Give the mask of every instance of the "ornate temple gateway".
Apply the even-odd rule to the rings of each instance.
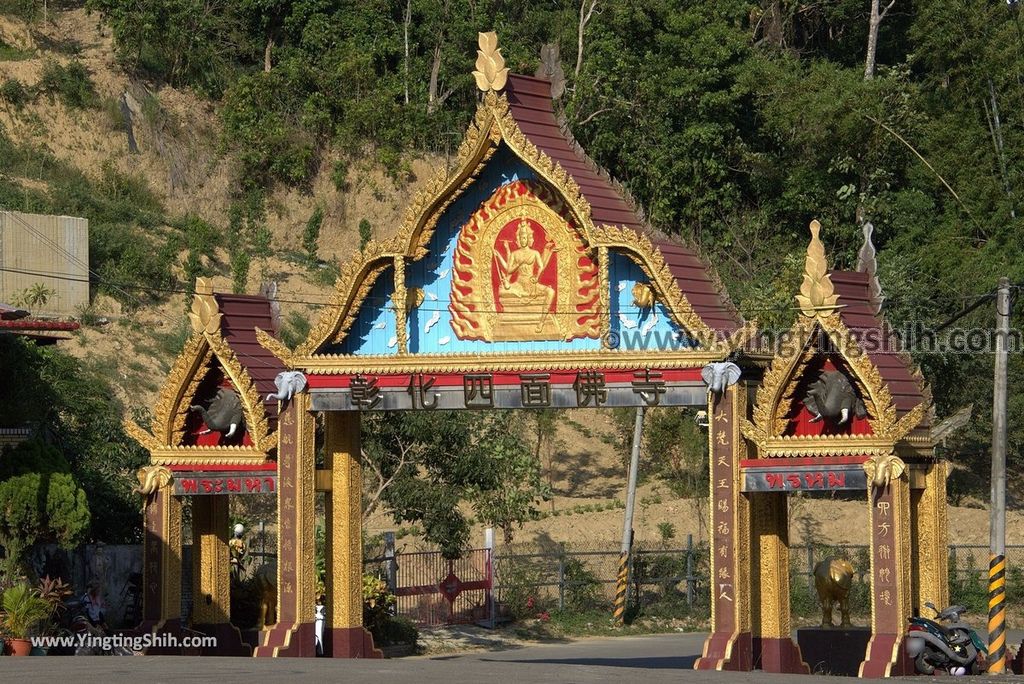
[[[797,296],[798,318],[759,382],[711,402],[710,450],[712,551],[711,556],[713,632],[696,667],[704,669],[764,670],[774,672],[808,672],[803,655],[791,639],[788,536],[788,492],[858,490],[866,492],[866,517],[870,526],[871,622],[858,674],[869,678],[914,672],[901,647],[910,615],[920,615],[927,601],[943,607],[948,602],[946,495],[946,464],[935,459],[929,428],[933,416],[929,393],[920,373],[899,350],[880,313],[882,298],[868,224],[856,271],[829,271],[817,221],[812,223],[802,286]],[[855,636],[844,632],[845,648],[856,648]]]
[[[194,332],[169,376],[148,432],[131,423],[132,434],[151,452],[151,465],[139,472],[146,524],[144,631],[181,628],[181,501],[191,496],[194,561],[192,627],[257,656],[314,656],[314,502],[318,491],[326,497],[327,612],[324,650],[335,657],[380,656],[362,625],[360,413],[364,411],[559,407],[690,406],[708,409],[711,480],[713,632],[696,667],[799,672],[808,670],[789,634],[787,493],[799,489],[864,491],[872,526],[872,633],[860,674],[873,677],[898,672],[905,619],[925,601],[945,602],[944,466],[933,461],[927,435],[930,405],[920,376],[885,344],[869,348],[858,340],[887,340],[869,240],[857,272],[829,272],[815,223],[792,339],[774,358],[759,348],[753,325],[743,320],[694,251],[656,235],[624,192],[588,158],[555,114],[548,80],[507,73],[494,33],[481,34],[476,76],[482,99],[452,169],[443,171],[416,196],[394,238],[369,244],[344,265],[333,296],[303,344],[293,351],[276,339],[269,300],[219,294],[200,281],[191,315]],[[230,624],[227,497],[258,492],[276,495],[279,531],[275,610],[248,642]],[[323,420],[322,444],[317,445],[317,415]],[[911,572],[910,553],[921,559]]]

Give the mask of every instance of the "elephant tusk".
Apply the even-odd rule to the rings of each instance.
[[[276,394],[270,393],[272,394],[268,394],[265,400],[266,401],[268,401],[272,399],[281,399]]]
[[[226,434],[225,432],[225,437],[229,438],[233,436],[237,428],[237,424],[235,423],[230,424],[230,428]]]
[[[841,411],[841,417],[838,423],[843,424],[848,420],[849,414],[849,409],[844,407]]]
[[[809,422],[818,422],[822,420],[822,416],[819,414],[815,413]]]

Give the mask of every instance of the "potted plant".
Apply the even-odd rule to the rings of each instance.
[[[4,633],[8,635],[8,647],[12,655],[29,655],[32,648],[29,636],[39,622],[48,618],[51,613],[51,605],[39,595],[37,591],[25,584],[18,584],[3,591],[2,606],[3,611],[2,626]]]

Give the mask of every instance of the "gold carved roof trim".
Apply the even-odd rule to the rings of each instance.
[[[501,142],[560,195],[569,209],[588,249],[614,245],[627,252],[647,272],[679,325],[699,340],[717,340],[715,333],[696,313],[674,280],[659,250],[644,236],[622,227],[604,226],[597,230],[592,223],[591,207],[572,175],[529,140],[512,115],[506,95],[488,91],[485,96],[457,152],[453,173],[443,169],[415,196],[396,235],[382,242],[372,241],[343,266],[333,294],[304,342],[294,351],[292,358],[298,360],[313,357],[322,346],[343,340],[375,278],[397,255],[416,261],[423,257],[441,215],[476,179]],[[718,350],[730,350],[744,344],[754,333],[756,326],[751,322],[734,332],[728,341],[708,345]]]
[[[698,340],[703,348],[719,350],[724,353],[746,342],[755,332],[756,324],[751,321],[739,329],[727,340],[719,340],[715,331],[702,320],[680,288],[662,254],[646,236],[634,230],[621,226],[602,225],[594,229],[592,245],[614,249],[623,253],[635,262],[649,278],[657,293],[677,324]]]
[[[188,404],[197,389],[202,377],[198,370],[211,361],[212,351],[204,334],[193,333],[186,341],[167,376],[157,401],[153,408],[152,434],[158,444],[170,446],[180,444],[183,434],[185,420],[187,416]]]
[[[293,351],[285,344],[280,340],[258,327],[255,329],[257,342],[266,350],[272,354],[288,368],[291,364],[291,360],[294,355]]]
[[[267,461],[267,453],[254,446],[179,446],[177,447],[159,447],[151,452],[151,463],[164,466],[191,465],[199,466],[208,465],[243,464],[257,465]]]
[[[129,418],[124,423],[127,434],[153,453],[154,449],[181,448],[189,409],[205,373],[201,372],[215,357],[226,376],[230,379],[240,398],[246,423],[246,428],[255,449],[265,453],[275,446],[275,438],[270,429],[265,407],[253,380],[221,333],[222,314],[218,310],[210,284],[200,277],[197,281],[196,295],[189,315],[194,331],[186,341],[170,370],[153,410],[152,430],[148,432]],[[215,449],[232,449],[238,447],[209,447]]]
[[[294,350],[294,357],[313,356],[319,348],[329,343],[339,343],[344,339],[364,300],[376,279],[387,266],[392,265],[396,255],[418,260],[426,255],[426,247],[444,210],[470,186],[487,160],[493,155],[501,136],[493,115],[487,107],[479,107],[457,151],[454,174],[443,168],[413,198],[399,231],[392,237],[382,241],[370,241],[343,265],[333,293],[304,342]]]
[[[275,446],[275,437],[270,430],[265,406],[252,378],[240,362],[235,352],[219,333],[216,335],[206,334],[207,340],[221,364],[222,369],[232,382],[241,400],[246,420],[246,429],[255,447],[262,452],[267,452]]]
[[[572,371],[598,367],[611,370],[634,370],[640,368],[695,368],[723,358],[719,351],[697,350],[666,351],[655,354],[644,350],[628,351],[605,349],[579,351],[571,350],[519,352],[499,355],[484,355],[473,352],[461,352],[441,354],[393,355],[320,355],[293,359],[293,367],[309,373],[328,375],[334,374],[447,373],[469,372],[474,370],[500,372],[555,371]]]
[[[790,448],[795,440],[812,441],[820,447],[818,453],[832,453],[824,451],[828,444],[846,442],[861,444],[865,438],[886,444],[891,449],[921,423],[928,410],[927,402],[923,402],[899,418],[892,395],[878,368],[861,348],[849,349],[848,345],[856,344],[855,338],[842,321],[837,312],[827,316],[819,316],[814,319],[798,318],[790,332],[789,353],[774,357],[758,388],[752,414],[753,421],[746,421],[743,433],[764,451],[779,452],[784,455],[797,455]],[[783,403],[793,399],[800,372],[809,362],[808,353],[815,351],[809,346],[817,329],[829,337],[851,373],[865,403],[872,431],[871,435],[825,436],[782,436],[785,424]]]

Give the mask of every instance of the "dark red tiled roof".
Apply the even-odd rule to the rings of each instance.
[[[80,323],[69,321],[57,321],[26,318],[14,320],[0,319],[0,331],[9,330],[18,332],[23,331],[72,331],[80,328]]]
[[[221,329],[225,339],[253,381],[262,398],[277,391],[274,382],[277,374],[286,370],[281,361],[258,343],[254,329],[259,328],[272,335],[276,335],[270,300],[261,296],[214,293],[215,298],[222,314]],[[273,429],[277,414],[278,404],[276,399],[264,402]]]
[[[564,132],[555,114],[550,94],[550,81],[541,78],[510,74],[505,89],[511,113],[520,129],[529,140],[572,176],[591,207],[592,222],[596,225],[622,226],[643,234],[649,233],[649,227],[631,203]],[[708,326],[719,333],[729,334],[742,325],[742,320],[710,275],[708,267],[691,249],[663,238],[651,237],[651,241],[664,257],[678,285],[695,311]]]
[[[29,313],[30,312],[0,302],[0,320],[11,320],[28,317]]]
[[[908,364],[905,356],[899,353],[899,343],[882,316],[875,314],[870,295],[869,277],[868,273],[853,271],[832,271],[830,275],[835,291],[839,296],[839,314],[844,324],[861,342],[873,364],[877,367],[891,394],[898,413],[901,416],[926,400],[925,389],[922,381],[914,376],[912,367]],[[926,427],[930,419],[927,414],[920,427]]]

